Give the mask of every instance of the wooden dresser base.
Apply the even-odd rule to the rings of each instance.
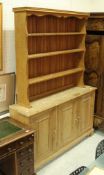
[[[94,106],[95,88],[93,88],[89,86],[86,86],[82,88],[80,87],[76,87],[72,89],[67,90],[45,98],[40,100],[38,100],[33,103],[31,108],[27,108],[19,105],[14,105],[10,106],[10,116],[16,120],[20,121],[35,130],[35,159],[36,157],[35,165],[36,169],[40,168],[51,160],[63,153],[73,146],[79,142],[87,136],[91,135],[93,132],[93,112]]]

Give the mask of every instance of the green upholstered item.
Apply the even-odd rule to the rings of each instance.
[[[0,123],[0,139],[1,139],[15,133],[23,129],[15,125],[8,121],[3,121],[1,122]]]

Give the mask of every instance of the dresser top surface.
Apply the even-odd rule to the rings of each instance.
[[[49,13],[58,14],[62,14],[60,15],[64,14],[62,15],[66,14],[69,15],[84,16],[86,17],[89,16],[89,13],[82,12],[70,11],[65,10],[53,9],[40,8],[36,7],[16,7],[18,8],[13,8],[13,11],[16,12],[24,12],[22,11],[29,12],[36,12],[40,13],[38,12],[46,13],[51,14]]]
[[[85,86],[83,87],[76,87],[66,90],[63,91],[49,96],[35,101],[33,102],[31,102],[31,107],[29,108],[27,108],[17,104],[16,105],[12,105],[11,104],[10,109],[13,109],[17,111],[21,114],[27,117],[29,117],[33,115],[35,115],[44,111],[52,108],[66,102],[70,100],[73,100],[82,96],[82,95],[90,93],[96,90],[96,88],[94,87],[89,86]]]

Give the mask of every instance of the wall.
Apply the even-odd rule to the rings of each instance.
[[[75,11],[88,12],[90,12],[90,8],[91,6],[90,5],[92,0],[72,0],[72,10]]]
[[[104,12],[104,0],[89,0],[91,1],[90,4],[90,11],[95,12]]]
[[[104,0],[72,0],[72,5],[71,3],[72,7],[72,10],[82,11],[89,12],[104,12]]]
[[[15,71],[15,53],[14,38],[14,30],[13,26],[14,26],[13,20],[14,22],[12,10],[13,3],[9,2],[9,0],[3,0],[1,1],[3,4],[3,71],[0,73],[4,73],[13,72]]]

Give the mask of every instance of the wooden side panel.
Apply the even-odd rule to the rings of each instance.
[[[88,20],[87,28],[88,34],[86,40],[86,55],[85,60],[86,66],[85,83],[89,85],[91,85],[97,87],[97,89],[95,99],[95,117],[96,115],[95,121],[95,127],[99,126],[99,124],[101,124],[104,119],[104,81],[104,13],[91,13],[91,15],[89,19]]]
[[[28,76],[27,59],[28,52],[27,49],[27,41],[26,32],[27,34],[26,27],[26,13],[24,12],[22,13],[16,13],[15,16],[15,34],[16,50],[16,81],[17,93],[16,91],[17,95],[17,103],[23,105],[27,106],[27,107],[29,106],[28,93]]]
[[[98,71],[96,70],[100,69],[100,62],[99,64],[100,54],[101,44],[102,36],[98,35],[87,35],[86,40],[86,51],[85,60],[86,72],[90,70],[91,71]]]
[[[100,35],[95,35],[91,34],[93,35],[87,35],[86,42],[86,48],[85,65],[86,69],[85,74],[85,83],[89,85],[97,87],[95,102],[95,114],[100,117],[104,118],[104,99],[103,95],[104,89],[104,58],[104,36]]]

